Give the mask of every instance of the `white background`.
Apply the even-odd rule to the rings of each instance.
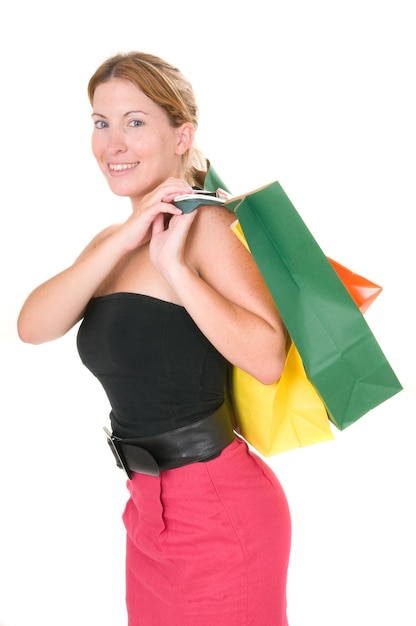
[[[195,87],[202,115],[197,141],[233,193],[241,193],[278,179],[326,254],[385,287],[365,317],[405,389],[325,444],[285,453],[268,460],[285,486],[293,517],[293,545],[288,587],[290,626],[415,626],[415,419],[416,399],[414,312],[415,230],[415,21],[410,0],[316,0],[258,1],[252,4],[219,2],[111,2],[104,0],[72,4],[27,1],[3,4],[0,10],[1,84],[1,223],[0,534],[0,626],[121,626],[126,623],[124,604],[124,531],[120,520],[127,494],[122,473],[113,466],[101,428],[107,422],[108,406],[101,387],[80,363],[75,347],[75,331],[56,343],[31,347],[18,342],[15,327],[18,310],[30,289],[69,264],[96,230],[129,214],[128,200],[112,197],[90,154],[90,110],[85,87],[97,65],[114,52],[136,49],[154,53],[179,66]]]

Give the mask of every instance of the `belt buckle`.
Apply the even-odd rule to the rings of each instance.
[[[131,471],[129,469],[121,452],[118,448],[116,443],[116,439],[114,437],[106,427],[102,428],[105,432],[108,444],[114,456],[117,465],[120,469],[124,470],[128,478],[131,479],[132,475]]]

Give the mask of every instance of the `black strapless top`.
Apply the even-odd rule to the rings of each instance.
[[[203,418],[217,409],[223,403],[226,361],[201,332],[185,309],[178,305],[145,295],[130,293],[115,293],[92,299],[87,307],[84,319],[78,331],[77,346],[82,362],[100,381],[109,399],[112,410],[110,417],[114,434],[120,437],[135,437],[167,431]]]

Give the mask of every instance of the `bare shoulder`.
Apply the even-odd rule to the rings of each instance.
[[[190,252],[194,266],[198,268],[201,275],[212,275],[212,271],[218,271],[218,267],[226,268],[225,273],[229,272],[235,266],[246,267],[254,264],[251,256],[232,229],[232,225],[238,220],[235,213],[224,207],[206,205],[198,209],[198,214],[195,221]]]
[[[194,226],[194,236],[199,246],[205,241],[212,243],[212,240],[221,241],[225,239],[234,240],[235,236],[231,229],[232,224],[237,220],[236,215],[231,211],[224,207],[220,206],[206,205],[198,209],[198,214]]]
[[[78,256],[77,260],[81,259],[83,256],[92,250],[96,247],[112,234],[119,226],[119,224],[114,224],[105,228],[95,235],[93,238],[81,252]]]

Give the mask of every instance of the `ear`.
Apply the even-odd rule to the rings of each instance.
[[[189,122],[181,125],[178,129],[178,139],[177,143],[176,152],[179,155],[183,155],[189,150],[192,145],[194,137],[195,131],[193,124]]]

